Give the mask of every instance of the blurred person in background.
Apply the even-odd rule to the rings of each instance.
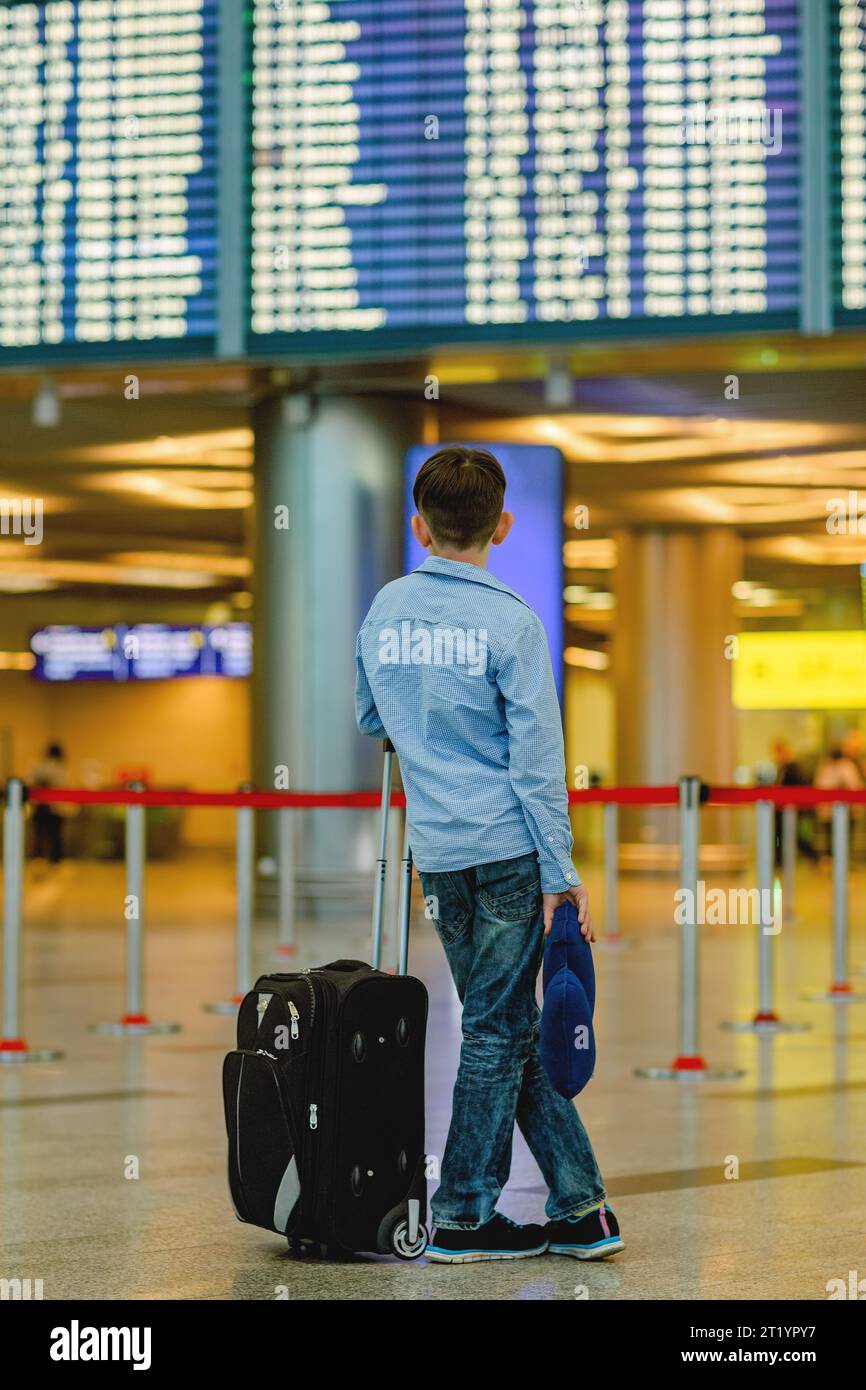
[[[852,761],[857,767],[865,784],[866,782],[866,737],[861,729],[855,728],[847,733],[842,741],[841,747],[844,756]]]
[[[58,808],[47,803],[40,803],[35,806],[34,815],[35,842],[34,857],[56,865],[61,862],[63,850],[62,837],[62,815]],[[40,788],[57,788],[68,785],[68,769],[62,744],[53,742],[48,744],[42,758],[31,771],[30,784]]]
[[[834,745],[830,751],[819,759],[815,772],[813,785],[820,790],[863,790],[864,780],[860,769],[852,757],[846,754],[842,745]],[[828,802],[817,806],[818,845],[824,864],[828,863],[832,854],[832,804]]]
[[[862,785],[866,788],[866,736],[860,728],[854,728],[847,733],[842,741],[842,753],[852,761],[859,771]],[[863,859],[864,854],[864,806],[851,805],[851,857]]]
[[[778,786],[809,786],[809,780],[803,767],[797,760],[787,740],[783,738],[776,738],[771,745],[772,758],[776,769],[774,784]],[[797,844],[800,851],[812,859],[818,858],[815,844],[814,815],[810,812],[797,812]],[[777,807],[775,814],[775,843],[776,865],[782,865],[782,834],[783,812],[782,807]]]

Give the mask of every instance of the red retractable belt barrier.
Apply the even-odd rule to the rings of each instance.
[[[98,789],[30,787],[27,792],[28,799],[33,803],[173,806],[251,807],[255,809],[300,808],[378,808],[381,794],[376,791],[293,792],[261,791],[234,792],[154,789],[133,791],[126,788]],[[866,804],[866,790],[826,790],[809,787],[753,786],[708,786],[705,804],[716,807],[746,805],[768,800],[778,807],[812,807],[835,803]],[[677,785],[598,787],[568,791],[569,805],[677,806],[679,793]],[[405,795],[401,792],[392,792],[391,807],[405,807]]]
[[[835,803],[866,804],[866,790],[830,790],[799,786],[782,786],[772,785],[753,787],[728,786],[710,787],[707,804],[714,806],[730,806],[752,804],[762,801],[770,801],[777,807],[811,807]]]
[[[34,803],[68,804],[139,805],[164,807],[205,806],[234,808],[249,807],[256,809],[303,808],[374,808],[380,806],[380,795],[376,792],[281,792],[262,791],[242,792],[197,792],[167,789],[159,790],[132,791],[125,788],[92,790],[82,789],[33,787],[28,790],[28,799]],[[405,796],[401,793],[392,793],[391,806],[405,806]]]
[[[834,881],[834,971],[830,988],[819,997],[848,1002],[866,1001],[866,996],[854,994],[847,972],[847,908],[848,806],[866,805],[866,791],[836,790],[797,786],[705,786],[692,776],[675,785],[602,787],[569,790],[569,806],[603,806],[605,819],[606,912],[612,944],[616,944],[616,884],[618,864],[618,807],[679,807],[681,862],[687,853],[689,886],[697,880],[699,856],[698,820],[701,806],[734,808],[758,805],[760,878],[773,884],[772,808],[787,811],[788,831],[795,830],[790,813],[802,808],[833,805]],[[249,971],[250,935],[253,915],[254,839],[252,810],[260,809],[284,813],[294,809],[375,809],[381,804],[380,791],[197,791],[162,789],[24,787],[13,778],[7,786],[7,879],[20,883],[19,861],[23,860],[22,796],[37,804],[126,806],[128,819],[135,814],[137,877],[140,881],[144,857],[144,818],[133,807],[220,807],[234,809],[238,820],[237,865],[238,890],[237,979],[235,994],[222,1008],[235,1009]],[[693,932],[681,950],[680,975],[686,982],[681,1003],[694,1042],[690,1048],[681,1048],[673,1067],[643,1069],[642,1075],[736,1075],[709,1071],[700,1056],[696,1039],[697,936]],[[20,977],[20,894],[6,892],[4,950],[11,982],[4,1000],[6,1017],[17,1021]],[[294,869],[289,816],[280,813],[280,890],[283,909],[294,894]],[[0,1046],[0,1060],[15,1060],[25,1046],[13,1027],[5,1048]],[[759,976],[759,1002],[769,985],[769,944],[763,944]],[[746,1027],[786,1026],[759,1004],[759,1013]],[[404,809],[406,802],[403,792],[392,792],[389,805]],[[280,948],[286,954],[295,952],[290,931]],[[132,1018],[128,1010],[121,1023],[128,1031]],[[141,1028],[146,1018],[141,1010],[134,1027]],[[127,838],[127,867],[130,871],[130,842]],[[140,958],[140,930],[135,954]]]

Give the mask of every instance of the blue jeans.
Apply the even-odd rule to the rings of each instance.
[[[440,1174],[441,1182],[430,1207],[437,1227],[474,1229],[492,1217],[500,1193],[509,1177],[515,1118],[550,1190],[546,1210],[550,1220],[568,1215],[605,1198],[604,1187],[591,1145],[574,1105],[554,1092],[542,1067],[538,1050],[539,1011],[534,993],[544,945],[541,889],[537,856],[532,854],[456,872],[420,873],[427,907],[440,937],[463,1008],[461,1057],[454,1090],[451,1122]]]

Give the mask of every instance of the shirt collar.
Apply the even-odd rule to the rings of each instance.
[[[469,562],[461,562],[438,556],[428,556],[419,567],[419,571],[441,574],[482,584],[506,593],[526,604],[526,600],[508,586],[500,581],[485,569]]]

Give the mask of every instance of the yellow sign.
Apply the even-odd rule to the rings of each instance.
[[[747,710],[768,709],[847,709],[866,708],[866,631],[752,632],[739,634],[733,665],[733,702],[736,708]]]

